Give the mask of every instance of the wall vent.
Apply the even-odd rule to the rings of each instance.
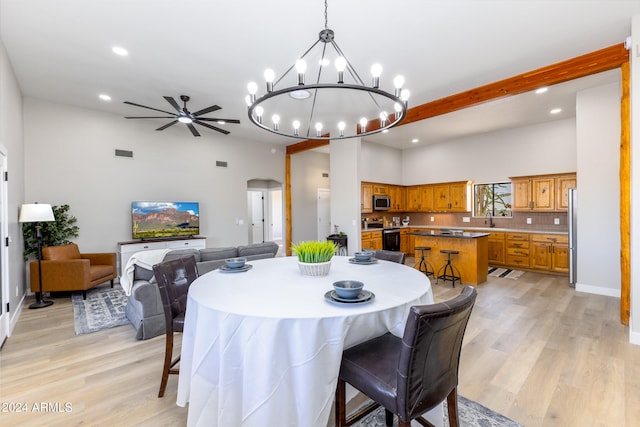
[[[216,161],[216,166],[219,167],[227,167],[228,165],[229,164],[225,161]]]
[[[118,157],[133,158],[133,151],[117,149],[115,149],[115,156]]]
[[[327,173],[322,173],[322,177],[324,178],[328,178],[329,176],[329,174]]]

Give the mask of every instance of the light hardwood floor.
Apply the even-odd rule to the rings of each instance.
[[[519,280],[493,278],[478,287],[478,298],[467,330],[461,359],[459,393],[528,426],[637,426],[640,419],[640,347],[628,344],[628,330],[618,322],[619,299],[575,292],[566,285],[566,278],[526,272]],[[122,426],[180,426],[185,424],[187,410],[176,405],[177,376],[171,376],[164,399],[157,398],[164,347],[164,336],[145,341],[135,341],[132,327],[126,326],[75,337],[70,297],[54,298],[55,305],[44,309],[30,310],[25,307],[14,331],[0,352],[0,425],[52,426],[97,425]],[[449,299],[460,291],[442,283],[433,286],[437,301]]]

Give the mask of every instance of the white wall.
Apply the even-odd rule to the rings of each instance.
[[[281,148],[272,153],[270,145],[233,138],[233,132],[226,136],[204,129],[200,138],[193,137],[184,126],[177,125],[157,133],[158,122],[151,120],[126,120],[120,116],[25,98],[25,200],[56,204],[69,204],[73,215],[77,217],[80,235],[76,241],[84,252],[117,251],[117,242],[131,240],[130,202],[135,200],[184,201],[200,201],[200,235],[207,238],[207,247],[247,244],[248,238],[247,181],[254,179],[284,181],[284,152]],[[114,157],[115,148],[134,151],[133,159]],[[228,168],[216,167],[216,161],[228,161]],[[237,225],[235,219],[243,219],[245,224]]]
[[[21,224],[17,222],[20,205],[23,203],[24,183],[23,165],[24,161],[23,140],[23,102],[21,93],[3,44],[0,41],[0,144],[7,150],[9,179],[8,184],[8,237],[12,240],[9,249],[9,265],[1,268],[9,268],[9,301],[11,309],[9,315],[12,330],[19,315],[25,292],[25,265],[23,259],[23,241]]]
[[[330,158],[331,172],[331,215],[332,225],[339,225],[339,230],[347,234],[347,245],[348,253],[352,254],[360,249],[360,211],[361,207],[360,186],[361,177],[360,172],[363,159],[361,155],[361,138],[351,138],[353,139],[332,141],[330,146],[331,152]]]
[[[306,151],[291,156],[291,198],[292,202],[291,209],[292,231],[291,242],[297,242],[317,239],[317,188],[324,188],[329,189],[331,185],[329,176],[330,168],[329,154],[312,151]],[[322,176],[327,173],[327,177]]]
[[[576,171],[576,148],[575,119],[565,119],[542,124],[477,135],[448,141],[444,143],[424,146],[403,151],[402,180],[403,185],[470,180],[476,182],[497,182],[506,180],[511,176],[517,176]]]
[[[580,92],[577,97],[577,174],[578,188],[577,279],[576,290],[620,297],[621,282],[620,263],[620,196],[619,174],[620,152],[620,84],[611,84]]]
[[[402,184],[403,166],[402,162],[403,158],[401,151],[388,146],[367,142],[361,142],[361,181],[369,181],[400,185]]]

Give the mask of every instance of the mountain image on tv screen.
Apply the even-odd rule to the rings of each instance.
[[[199,234],[199,206],[198,202],[132,202],[132,237],[141,239],[148,238],[176,237],[181,236],[191,236]]]

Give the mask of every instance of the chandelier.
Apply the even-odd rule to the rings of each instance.
[[[327,11],[327,0],[324,4],[325,28],[319,33],[319,37],[306,52],[277,79],[275,71],[271,69],[265,70],[266,94],[258,96],[258,85],[251,81],[247,87],[249,94],[245,99],[248,106],[248,117],[254,124],[265,130],[287,137],[316,140],[344,139],[373,134],[384,131],[396,125],[405,117],[410,93],[404,87],[404,76],[395,76],[393,93],[382,90],[379,86],[382,69],[381,64],[374,64],[371,68],[371,86],[366,86],[334,39],[334,31],[328,28]],[[314,80],[311,84],[306,83],[308,76]],[[331,71],[331,62],[336,67]]]

